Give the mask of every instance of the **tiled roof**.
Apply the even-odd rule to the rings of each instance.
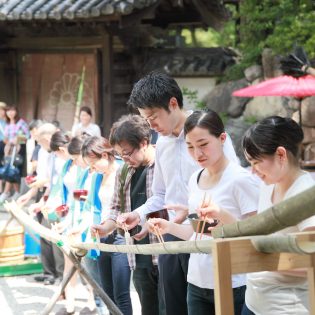
[[[117,14],[118,15],[127,15],[138,9],[143,9],[158,2],[160,0],[0,0],[0,20],[44,20],[48,19],[53,20],[67,19],[71,20],[77,18],[93,18]]]
[[[150,57],[143,61],[144,62],[143,71],[146,73],[155,70],[163,70],[173,76],[219,76],[223,74],[226,68],[234,64],[235,62],[236,54],[232,50],[225,48],[183,48],[179,49],[163,49],[161,50],[157,49],[151,50],[148,54]]]

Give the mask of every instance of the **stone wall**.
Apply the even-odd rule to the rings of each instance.
[[[245,131],[255,122],[272,115],[278,115],[284,117],[292,117],[297,121],[299,121],[298,109],[301,105],[302,117],[302,126],[305,135],[304,142],[304,158],[306,161],[315,160],[315,96],[304,98],[301,103],[293,98],[289,97],[273,96],[266,96],[251,98],[241,98],[232,96],[232,92],[247,86],[256,84],[267,79],[282,75],[279,65],[279,57],[273,56],[270,50],[266,49],[262,55],[262,66],[258,65],[254,65],[248,68],[244,72],[244,78],[240,80],[223,83],[216,85],[203,99],[207,107],[216,111],[222,115],[225,119],[225,124],[227,132],[231,135],[236,150],[241,160],[242,165],[247,165],[241,147],[241,139]]]

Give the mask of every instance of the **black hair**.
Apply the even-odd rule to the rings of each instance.
[[[87,113],[88,115],[92,117],[92,111],[90,107],[86,106],[82,106],[80,109],[80,113],[83,112]]]
[[[70,142],[71,138],[70,137],[67,133],[61,131],[57,131],[52,135],[50,143],[50,149],[53,151],[58,151],[60,147],[67,147]]]
[[[193,129],[196,127],[207,129],[210,134],[218,138],[225,131],[223,123],[221,119],[217,113],[214,111],[209,109],[206,111],[194,111],[186,120],[184,127],[184,132],[185,136]]]
[[[90,158],[96,159],[100,159],[102,158],[104,153],[107,153],[109,161],[113,161],[115,159],[114,155],[114,151],[112,147],[107,139],[103,137],[92,136],[87,138],[82,145],[81,152],[83,158],[89,157]]]
[[[300,154],[301,144],[304,136],[302,128],[291,118],[285,118],[277,116],[272,116],[264,119],[250,127],[243,136],[242,145],[245,154],[254,159],[260,160],[265,155],[270,156],[274,154],[279,146],[281,146],[291,153],[296,163],[297,162]]]
[[[139,108],[143,109],[150,108],[162,108],[169,112],[169,102],[172,97],[176,98],[179,108],[183,108],[183,96],[181,91],[176,81],[168,75],[164,73],[155,71],[150,73],[138,81],[134,86],[132,90],[131,94],[127,103],[131,108]]]
[[[84,139],[82,137],[76,136],[77,137],[73,137],[68,145],[67,149],[69,154],[72,155],[79,155],[81,154],[81,150],[83,143]]]
[[[119,144],[123,141],[125,141],[129,144],[134,148],[139,148],[142,141],[146,140],[149,144],[151,135],[150,131],[150,127],[147,121],[142,117],[138,115],[124,115],[116,122],[112,126],[109,138],[110,144],[113,146]]]

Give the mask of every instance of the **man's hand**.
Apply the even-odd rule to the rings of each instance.
[[[104,237],[106,237],[108,234],[108,232],[105,226],[103,225],[99,225],[95,224],[91,226],[91,232],[92,236],[94,236],[98,234],[101,238]]]
[[[118,216],[116,223],[117,223],[118,227],[123,228],[123,229],[126,228],[129,230],[131,229],[140,223],[140,217],[138,213],[134,211],[129,213],[124,213]]]
[[[149,230],[147,224],[146,224],[143,226],[142,227],[141,231],[133,236],[134,239],[138,241],[139,241],[146,237],[149,232]]]

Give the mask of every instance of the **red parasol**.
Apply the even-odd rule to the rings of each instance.
[[[296,98],[300,101],[299,108],[299,119],[301,125],[301,99],[305,97],[315,95],[315,77],[310,75],[300,76],[302,77],[297,78],[290,76],[285,75],[270,79],[265,81],[258,84],[247,87],[233,92],[233,96],[243,97],[266,96],[290,96]]]

